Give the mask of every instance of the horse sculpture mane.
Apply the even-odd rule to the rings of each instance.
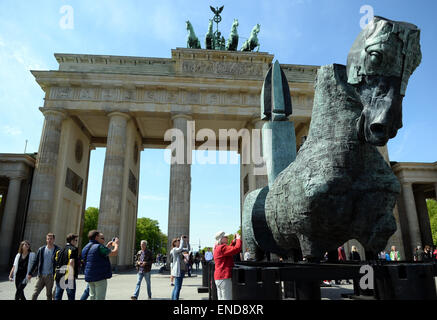
[[[263,259],[265,251],[284,257],[296,258],[301,255],[311,261],[320,260],[324,253],[334,249],[351,239],[357,239],[371,255],[384,248],[389,238],[397,230],[393,210],[400,191],[400,184],[387,163],[375,147],[387,144],[387,140],[395,136],[402,123],[402,100],[409,77],[420,62],[419,29],[413,25],[377,17],[356,38],[349,55],[347,66],[335,64],[321,67],[317,73],[313,111],[308,137],[297,155],[289,152],[284,160],[284,150],[269,150],[264,147],[266,143],[263,137],[263,148],[269,176],[269,185],[246,195],[243,211],[243,237],[250,251],[257,261]],[[275,130],[275,122],[289,122],[283,114],[277,121],[270,114],[279,109],[273,94],[267,100],[263,89],[262,106],[268,120],[264,125],[263,132],[268,128]],[[292,140],[289,132],[276,131],[270,135],[273,139]],[[278,80],[276,84],[286,84],[288,90],[288,83],[283,75],[282,82]],[[283,167],[279,170],[269,169],[278,164]],[[273,81],[270,89],[276,94]],[[272,104],[271,109],[265,106],[267,102]]]

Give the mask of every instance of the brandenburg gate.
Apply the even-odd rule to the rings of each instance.
[[[134,250],[136,221],[138,213],[138,195],[140,171],[140,152],[145,148],[166,148],[171,142],[164,138],[167,129],[178,128],[187,135],[187,121],[195,121],[195,133],[204,128],[212,129],[219,138],[218,129],[259,129],[263,126],[260,117],[260,95],[264,77],[273,60],[273,55],[261,52],[248,52],[190,49],[177,48],[171,51],[171,58],[156,58],[71,54],[55,54],[60,69],[47,71],[31,71],[45,94],[44,105],[40,109],[44,116],[44,125],[35,168],[24,235],[35,246],[43,245],[47,232],[54,232],[59,242],[70,232],[81,233],[86,202],[90,152],[97,147],[106,147],[105,159],[100,202],[98,227],[108,240],[115,236],[120,236],[120,252],[114,263],[119,267],[130,266]],[[282,68],[289,82],[293,104],[293,117],[298,147],[304,140],[309,128],[314,92],[313,85],[317,70],[317,66],[289,65],[282,64]],[[168,239],[184,234],[189,235],[191,174],[190,164],[171,164],[169,199],[168,228]],[[256,172],[260,165],[251,164],[240,164],[241,204],[245,194],[266,184],[266,176]],[[241,142],[236,151],[241,152]]]

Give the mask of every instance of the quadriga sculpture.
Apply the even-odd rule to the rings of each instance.
[[[317,74],[313,111],[308,137],[295,158],[289,156],[289,164],[272,182],[269,175],[269,186],[252,192],[246,197],[243,214],[243,236],[250,250],[257,260],[262,260],[265,252],[276,253],[281,256],[292,257],[300,253],[310,261],[318,261],[326,251],[334,250],[349,239],[358,239],[368,253],[377,253],[385,247],[389,238],[396,230],[393,208],[400,190],[400,184],[387,163],[377,150],[376,146],[384,146],[402,126],[402,101],[409,77],[420,63],[421,55],[419,40],[420,30],[412,24],[393,21],[380,17],[375,17],[356,39],[348,55],[347,66],[335,64],[321,67]],[[278,150],[268,154],[263,140],[264,156],[273,159],[282,153]],[[269,117],[267,123],[275,122]],[[262,96],[262,105],[266,100]]]

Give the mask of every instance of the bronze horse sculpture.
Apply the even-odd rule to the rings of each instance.
[[[324,253],[334,249],[351,239],[358,239],[368,253],[377,253],[385,247],[389,238],[396,230],[393,208],[400,191],[400,183],[376,147],[385,145],[389,139],[394,137],[402,126],[402,103],[409,77],[421,62],[420,39],[420,30],[411,24],[376,17],[360,32],[349,53],[346,66],[337,64],[322,66],[317,73],[313,111],[308,137],[294,159],[290,159],[285,167],[268,186],[251,192],[246,197],[243,210],[243,238],[255,260],[263,260],[267,251],[291,259],[302,256],[309,261],[320,261]]]
[[[195,33],[192,24],[187,19],[186,24],[186,28],[188,32],[187,37],[187,48],[201,49],[201,47],[200,42]]]

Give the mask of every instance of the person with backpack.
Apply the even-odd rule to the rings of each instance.
[[[112,268],[109,257],[118,256],[119,243],[119,239],[115,237],[114,241],[109,241],[106,246],[104,245],[105,239],[102,232],[95,230],[91,230],[88,234],[89,242],[82,250],[82,259],[85,265],[85,280],[89,286],[89,296],[90,300],[105,300],[107,288],[107,279],[112,278]],[[110,248],[114,247],[114,249]]]
[[[54,263],[54,256],[59,248],[58,246],[54,244],[55,240],[55,235],[52,233],[48,233],[46,236],[46,245],[39,248],[37,252],[36,257],[33,262],[30,270],[27,275],[27,279],[31,280],[33,274],[37,271],[38,277],[34,292],[32,296],[32,300],[37,300],[40,293],[45,287],[47,300],[52,300],[53,296],[54,274],[55,270]]]
[[[67,292],[68,300],[75,300],[76,286],[76,280],[78,276],[79,270],[79,264],[78,247],[77,249],[78,241],[78,235],[70,233],[66,239],[67,243],[65,247],[57,251],[54,258],[55,262],[55,277],[54,277],[56,285],[55,297],[54,300],[62,300],[64,290],[65,288]]]

